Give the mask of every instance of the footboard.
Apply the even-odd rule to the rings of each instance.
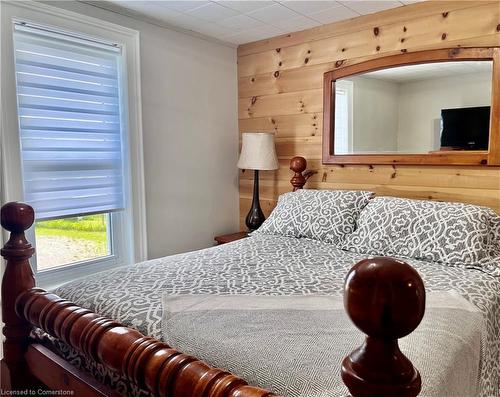
[[[2,390],[26,391],[33,388],[45,387],[56,390],[67,390],[81,396],[117,396],[118,394],[42,346],[29,340],[29,335],[33,327],[37,327],[68,344],[88,357],[155,396],[186,397],[273,397],[273,393],[247,384],[244,380],[221,369],[214,368],[192,356],[186,355],[157,340],[143,335],[136,330],[87,310],[44,290],[36,288],[29,262],[34,250],[23,234],[34,222],[34,212],[30,206],[22,203],[7,203],[1,209],[1,225],[12,234],[0,253],[6,260],[6,267],[2,282],[2,312],[4,324],[4,356],[1,367]],[[399,396],[415,397],[420,391],[420,375],[398,348],[397,339],[413,331],[423,316],[425,301],[425,291],[420,277],[410,266],[389,258],[375,258],[359,262],[353,267],[346,278],[344,300],[346,309],[353,322],[367,335],[365,344],[351,353],[342,364],[342,378],[354,397]]]
[[[194,357],[182,353],[161,342],[146,336],[135,330],[87,310],[44,290],[35,288],[34,278],[28,261],[34,251],[23,233],[34,223],[34,212],[30,206],[20,203],[8,203],[2,207],[0,224],[12,234],[1,252],[7,263],[2,282],[2,314],[5,325],[3,329],[5,337],[2,365],[2,390],[27,390],[40,381],[51,389],[76,390],[87,397],[116,394],[71,366],[39,345],[29,345],[29,334],[33,326],[43,330],[52,336],[60,339],[119,375],[157,396],[190,397],[194,396],[227,397],[270,397],[275,395],[259,388],[248,385],[244,380],[225,371],[210,366]]]

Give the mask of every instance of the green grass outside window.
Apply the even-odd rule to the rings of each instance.
[[[102,214],[79,217],[42,221],[38,221],[36,224],[36,235],[39,237],[50,236],[61,237],[65,237],[73,239],[82,239],[104,244],[103,248],[107,246],[107,215]]]

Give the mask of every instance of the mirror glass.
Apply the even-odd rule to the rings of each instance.
[[[456,150],[488,150],[493,61],[449,61],[396,67],[338,79],[335,83],[335,93],[334,154],[381,154],[394,153],[417,154]]]

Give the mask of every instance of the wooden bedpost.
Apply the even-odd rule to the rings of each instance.
[[[29,372],[25,366],[24,354],[28,345],[28,337],[32,326],[25,320],[16,315],[15,306],[16,299],[24,292],[34,287],[35,283],[29,261],[35,250],[26,239],[24,232],[34,223],[34,212],[32,207],[22,203],[11,202],[2,206],[0,214],[2,227],[10,232],[10,237],[0,252],[6,261],[5,271],[3,276],[1,288],[2,310],[2,319],[4,323],[3,332],[5,339],[3,346],[3,357],[1,365],[2,390],[24,390],[31,384]]]
[[[346,311],[355,325],[367,335],[363,345],[351,353],[343,360],[341,372],[343,381],[349,389],[353,397],[416,397],[421,389],[421,377],[408,358],[400,351],[397,340],[411,333],[418,325],[423,317],[425,309],[425,290],[423,282],[414,268],[405,263],[389,257],[377,257],[363,260],[352,267],[346,278],[344,289],[344,303]]]
[[[294,157],[290,160],[290,169],[295,173],[290,182],[293,187],[293,191],[295,191],[303,188],[303,187],[307,181],[313,174],[317,173],[317,171],[313,171],[311,170],[305,171],[307,167],[307,160],[303,157],[298,156]]]

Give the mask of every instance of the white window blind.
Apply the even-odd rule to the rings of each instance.
[[[122,127],[121,117],[120,68],[121,56],[120,49],[112,45],[54,31],[41,27],[16,24],[14,34],[15,65],[25,200],[35,208],[38,220],[119,210],[124,208]]]

